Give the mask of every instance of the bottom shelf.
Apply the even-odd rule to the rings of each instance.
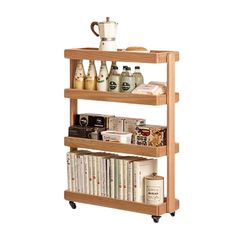
[[[166,198],[164,203],[159,205],[150,205],[142,203],[130,201],[116,199],[105,197],[96,196],[87,194],[80,193],[74,192],[66,191],[65,190],[64,195],[65,200],[83,203],[91,204],[96,205],[113,208],[130,211],[142,213],[152,215],[159,216],[163,214],[167,213],[167,209]],[[175,199],[175,210],[179,209],[179,200]]]

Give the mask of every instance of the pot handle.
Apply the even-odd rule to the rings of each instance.
[[[98,27],[98,22],[92,22],[90,27],[93,33],[98,37],[100,35],[94,30],[94,26],[97,25]]]

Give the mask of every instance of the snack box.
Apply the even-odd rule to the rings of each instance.
[[[107,130],[108,131],[103,131],[101,132],[103,141],[116,142],[121,143],[130,144],[131,142],[132,133],[126,132],[122,132]]]
[[[69,128],[69,136],[71,137],[75,137],[84,138],[93,139],[102,140],[101,131],[103,131],[106,129],[104,128],[99,128],[91,127],[85,126],[87,127],[77,126],[72,126],[70,127]]]
[[[146,125],[144,126],[137,126],[135,132],[135,144],[139,145],[152,146],[158,147],[159,146],[165,146],[167,141],[167,130],[166,126],[150,125]]]
[[[124,123],[124,127],[123,131],[125,132],[129,132],[133,134],[131,142],[134,143],[135,141],[135,137],[134,139],[136,132],[136,127],[139,126],[144,126],[146,122],[146,120],[145,119],[137,118],[125,118]]]
[[[114,116],[99,114],[87,113],[83,113],[85,114],[77,114],[75,118],[75,125],[78,126],[84,126],[82,127],[88,126],[93,127],[108,128],[109,117],[114,117]]]

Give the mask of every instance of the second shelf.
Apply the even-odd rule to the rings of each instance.
[[[155,95],[134,94],[130,93],[114,93],[110,92],[92,91],[85,90],[71,89],[65,89],[64,91],[64,95],[66,98],[75,99],[95,100],[100,101],[118,102],[125,103],[139,104],[148,105],[162,105],[167,104],[167,96],[166,94],[157,96]],[[179,93],[175,93],[175,102],[179,102]]]
[[[92,149],[106,151],[114,152],[131,154],[138,155],[154,157],[159,157],[167,155],[167,150],[166,146],[155,147],[130,144],[126,144],[110,142],[101,141],[101,140],[88,139],[72,137],[66,137],[65,136],[64,141],[65,146],[68,146],[74,148],[79,148]],[[177,142],[175,145],[175,153],[179,152],[179,145]]]

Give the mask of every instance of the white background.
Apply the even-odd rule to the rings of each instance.
[[[236,50],[235,23],[236,19],[234,1],[227,0],[221,1],[129,1],[45,1],[9,0],[0,2],[0,140],[0,162],[0,235],[76,235],[80,234],[99,235],[181,235],[220,234],[235,235],[235,171],[235,106],[235,72]],[[119,22],[117,42],[119,48],[125,48],[132,45],[140,45],[152,49],[180,51],[181,60],[176,64],[176,88],[180,93],[180,101],[176,106],[176,139],[180,144],[180,153],[176,155],[176,197],[180,199],[181,206],[174,219],[169,215],[164,215],[158,224],[154,224],[150,216],[88,205],[78,204],[77,210],[72,210],[63,198],[63,192],[66,187],[66,169],[65,154],[68,149],[63,146],[63,138],[66,134],[69,123],[69,101],[63,98],[63,89],[69,86],[69,61],[63,58],[64,48],[83,47],[98,47],[99,39],[94,36],[90,30],[90,22],[95,21],[103,21],[107,15],[115,21]],[[79,103],[79,112],[95,112],[148,118],[148,123],[164,123],[165,107],[151,107],[109,103],[83,101]],[[155,65],[140,64],[146,80],[165,80],[165,65]],[[163,169],[165,158],[161,159],[159,171],[165,173]]]

